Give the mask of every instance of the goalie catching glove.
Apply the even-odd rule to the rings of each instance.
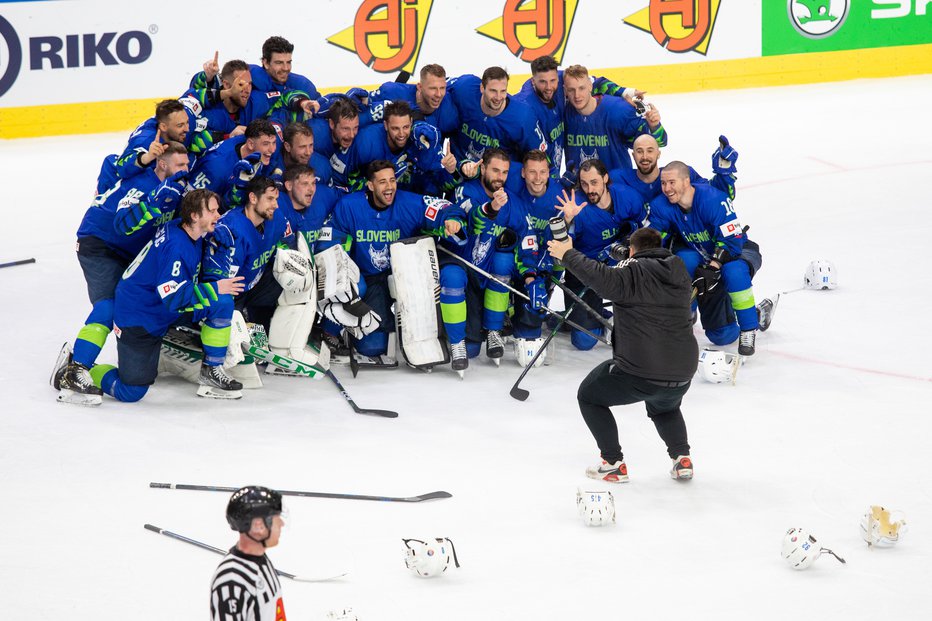
[[[327,318],[342,326],[357,340],[375,331],[380,326],[382,318],[357,296],[354,300],[346,303],[336,302],[332,300],[325,300],[320,303],[319,310]]]
[[[313,264],[310,258],[298,250],[279,248],[276,253],[275,261],[273,267],[273,275],[284,291],[295,294],[307,291],[314,286]]]

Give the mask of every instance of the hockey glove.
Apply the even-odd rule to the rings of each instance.
[[[157,205],[162,212],[166,212],[173,211],[180,203],[187,186],[186,180],[187,171],[179,171],[164,181],[150,193],[150,204]]]
[[[346,95],[349,99],[355,103],[359,111],[365,111],[368,106],[369,92],[362,88],[354,87],[347,90]]]
[[[221,222],[216,224],[214,231],[207,237],[204,250],[202,270],[206,280],[212,281],[231,277],[232,262],[235,241],[231,231],[226,224]]]
[[[375,331],[381,323],[381,317],[358,297],[347,304],[339,303],[328,300],[321,303],[320,310],[325,317],[342,326],[357,340]]]
[[[575,169],[576,165],[574,161],[568,161],[566,164],[566,169],[559,181],[562,186],[568,191],[574,189],[577,185],[578,181],[578,177]]]
[[[113,222],[115,230],[121,234],[126,235],[131,235],[140,230],[152,221],[156,221],[161,218],[162,213],[156,204],[149,204],[146,200],[140,201],[130,201],[123,199],[118,206],[117,212]]]
[[[261,153],[257,152],[248,155],[243,159],[239,161],[235,164],[232,177],[234,185],[239,188],[243,188],[251,181],[258,171],[261,165]]]
[[[547,292],[545,282],[543,278],[538,277],[525,285],[530,301],[531,302],[525,304],[525,308],[531,313],[536,315],[542,317],[546,314],[545,308],[547,307]]]
[[[721,279],[721,269],[707,264],[696,268],[693,282],[693,286],[696,290],[697,297],[701,298],[705,295],[714,291],[720,285]]]
[[[736,173],[736,162],[739,156],[738,152],[731,147],[728,140],[724,135],[720,135],[719,139],[720,147],[712,154],[712,169],[715,174],[732,175]]]

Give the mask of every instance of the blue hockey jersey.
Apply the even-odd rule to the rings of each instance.
[[[413,84],[405,84],[393,82],[381,84],[380,88],[370,93],[368,113],[360,116],[361,125],[365,117],[365,124],[381,123],[383,119],[383,109],[386,104],[393,101],[406,101],[410,106],[413,112],[415,121],[421,120],[430,124],[437,128],[444,137],[450,137],[459,130],[459,115],[456,107],[448,95],[443,98],[439,107],[431,113],[426,115],[421,112],[416,101],[417,86]]]
[[[586,201],[584,206],[572,221],[570,232],[574,240],[574,247],[591,259],[597,259],[604,249],[613,243],[620,240],[622,236],[648,224],[648,212],[639,194],[623,186],[609,186],[608,190],[612,199],[611,210],[606,210]],[[577,195],[577,200],[580,204],[584,200]]]
[[[258,229],[245,214],[243,207],[236,207],[225,214],[219,221],[230,229],[234,239],[234,249],[229,277],[242,276],[246,291],[254,287],[262,275],[265,268],[273,258],[277,247],[295,246],[296,242],[291,224],[284,214],[276,208],[272,220],[263,222]]]
[[[589,159],[600,159],[608,169],[621,168],[631,168],[632,164],[628,149],[634,139],[643,134],[653,134],[661,148],[666,145],[666,133],[661,125],[652,132],[644,119],[638,116],[634,107],[626,101],[617,97],[602,96],[597,98],[598,103],[594,111],[588,116],[581,115],[573,106],[566,106],[565,119],[566,147],[565,156],[567,162],[574,162],[576,166]]]
[[[338,191],[326,186],[318,184],[313,198],[310,205],[302,210],[297,210],[288,194],[281,190],[278,199],[279,207],[278,211],[287,219],[293,232],[304,236],[309,248],[313,251],[324,223],[331,215],[336,204],[343,195]],[[288,236],[284,241],[289,248],[296,249],[297,241],[296,236]]]
[[[726,194],[710,185],[701,184],[696,186],[691,209],[687,211],[672,203],[662,194],[650,202],[650,226],[666,235],[678,235],[681,241],[701,255],[707,261],[711,259],[718,247],[725,248],[734,258],[740,255],[746,241],[742,226],[733,209],[731,200]]]

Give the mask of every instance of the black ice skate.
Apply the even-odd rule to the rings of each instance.
[[[765,298],[756,306],[758,315],[759,329],[762,332],[767,330],[771,325],[776,309],[776,302],[768,298]]]
[[[450,344],[451,359],[452,357],[451,363],[452,369],[458,373],[462,379],[464,376],[464,372],[468,367],[468,356],[465,341]]]
[[[198,396],[209,398],[222,399],[238,399],[242,397],[241,391],[243,387],[241,383],[227,375],[222,366],[210,366],[203,364],[200,371],[199,381]]]
[[[95,386],[87,368],[80,364],[73,362],[71,348],[66,342],[61,351],[51,378],[51,383],[53,387],[59,390],[58,401],[60,402],[86,406],[99,406],[102,402],[102,390]]]
[[[738,353],[742,356],[752,356],[755,352],[756,330],[748,330],[744,331],[741,331],[739,339]]]
[[[486,343],[486,348],[487,356],[498,366],[499,366],[504,353],[504,341],[501,332],[497,330],[489,330],[487,334]]]

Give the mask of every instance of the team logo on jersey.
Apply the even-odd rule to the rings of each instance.
[[[561,64],[579,0],[506,0],[501,16],[477,28],[476,32],[504,44],[513,55],[528,63],[542,56],[553,56]]]
[[[390,263],[389,246],[386,244],[378,251],[374,245],[369,245],[368,252],[371,263],[377,271],[384,271],[390,267]]]
[[[413,72],[419,55],[433,0],[363,0],[357,10],[353,25],[327,38],[328,43],[354,53],[367,66],[380,73],[391,73],[403,70]]]
[[[624,18],[624,23],[651,34],[657,43],[671,52],[682,53],[693,51],[705,55],[712,35],[721,0],[650,0],[649,6]]]
[[[493,239],[490,239],[484,242],[477,242],[473,248],[472,255],[472,261],[474,265],[481,265],[484,261],[490,251]]]
[[[828,37],[836,33],[842,26],[847,18],[849,7],[849,0],[788,0],[787,5],[788,18],[799,33],[808,38],[817,39]]]

